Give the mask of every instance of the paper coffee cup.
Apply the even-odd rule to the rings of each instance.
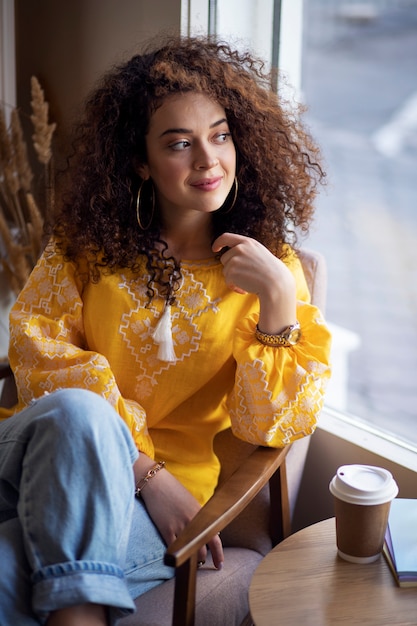
[[[357,464],[340,466],[328,487],[334,498],[336,525],[336,534],[338,553],[345,560],[358,563],[372,562],[378,558],[382,551],[390,507],[392,499],[398,494],[398,487],[391,473],[385,468]]]

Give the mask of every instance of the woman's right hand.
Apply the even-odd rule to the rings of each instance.
[[[141,492],[141,496],[151,518],[157,527],[167,545],[171,544],[201,508],[200,504],[188,490],[170,473],[166,469],[162,469],[149,481]],[[224,559],[223,549],[220,536],[216,535],[208,543],[214,564],[217,569],[221,569]],[[135,466],[136,481],[143,477],[154,463],[149,459],[151,465],[144,471]],[[208,547],[204,546],[198,551],[198,561],[205,561]],[[142,458],[140,465],[143,469],[143,455],[141,454],[137,462]]]

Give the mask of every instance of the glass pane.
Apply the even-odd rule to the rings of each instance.
[[[268,64],[272,64],[273,35],[273,16],[274,0],[216,0],[216,32],[218,36],[224,39],[239,49],[249,49],[266,61]]]
[[[353,2],[338,0],[304,0],[303,95],[309,110],[307,118],[312,132],[322,146],[328,178],[327,188],[318,199],[318,217],[308,244],[322,251],[326,257],[329,277],[327,319],[335,325],[335,377],[329,397],[329,403],[417,445],[417,81],[417,0],[380,0]]]

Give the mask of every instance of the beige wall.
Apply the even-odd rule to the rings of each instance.
[[[98,77],[112,65],[132,55],[141,43],[163,32],[179,33],[181,21],[181,0],[15,0],[16,90],[16,103],[23,113],[21,117],[27,139],[33,132],[30,122],[30,76],[36,75],[45,91],[45,96],[50,105],[50,119],[58,124],[54,147],[55,155],[65,154],[68,129],[82,100]],[[8,288],[8,282],[0,267],[0,357],[6,355],[8,346],[8,312],[14,299]],[[0,1],[1,17],[13,16],[13,2],[9,0]],[[40,167],[32,152],[31,141],[27,143],[34,171],[41,174]],[[0,34],[8,33],[13,19],[1,23]],[[9,67],[7,63],[2,65],[3,70]],[[10,68],[15,65],[11,61]]]
[[[181,19],[181,0],[15,0],[16,40],[17,103],[26,112],[30,113],[30,76],[36,75],[44,89],[50,108],[52,120],[58,122],[58,150],[63,146],[68,127],[86,93],[100,75],[112,65],[132,55],[140,43],[164,31],[179,34]]]

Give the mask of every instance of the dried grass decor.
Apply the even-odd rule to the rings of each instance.
[[[43,169],[43,181],[42,206],[36,201],[33,182],[34,176],[28,157],[27,145],[24,139],[18,110],[13,109],[10,116],[10,127],[7,127],[4,108],[0,106],[0,262],[9,279],[12,290],[18,295],[42,252],[42,235],[45,216],[53,210],[54,198],[52,139],[56,124],[48,124],[49,107],[44,97],[44,93],[36,77],[31,77],[31,103],[32,113],[30,117],[33,127],[32,144],[38,160]]]

